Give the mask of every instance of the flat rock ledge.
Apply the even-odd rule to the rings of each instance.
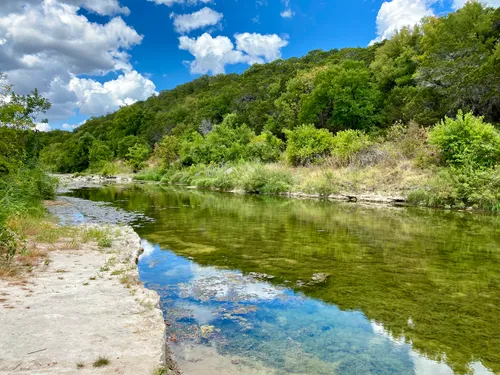
[[[111,374],[150,375],[166,364],[165,324],[159,305],[158,293],[147,289],[140,283],[136,263],[141,251],[140,238],[130,227],[118,226],[105,226],[112,234],[112,246],[106,249],[100,248],[95,243],[80,244],[78,249],[52,250],[48,261],[36,268],[26,281],[0,280],[0,374]],[[93,363],[101,357],[108,359],[110,364],[95,368]]]

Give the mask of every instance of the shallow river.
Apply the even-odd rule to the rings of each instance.
[[[143,239],[145,252],[139,263],[141,277],[147,286],[158,291],[167,323],[169,343],[181,368],[188,374],[470,374],[500,374],[500,217],[476,214],[404,208],[363,207],[359,205],[250,196],[183,191],[157,186],[110,186],[102,189],[79,189],[70,196],[104,202],[124,210],[142,214],[131,223]]]

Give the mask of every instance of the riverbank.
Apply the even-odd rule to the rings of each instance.
[[[136,262],[142,250],[139,237],[129,226],[87,225],[63,232],[65,236],[45,243],[39,239],[29,239],[27,246],[44,255],[27,273],[0,280],[2,339],[0,343],[0,374],[75,374],[111,374],[150,375],[164,368],[166,359],[165,327],[157,293],[147,289],[140,283]]]

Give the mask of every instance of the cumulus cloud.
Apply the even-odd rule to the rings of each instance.
[[[189,63],[191,74],[206,74],[210,72],[214,74],[220,74],[225,72],[225,66],[230,64],[245,63],[249,64],[269,62],[281,57],[281,48],[287,45],[288,41],[274,34],[269,35],[265,35],[254,33],[235,34],[236,47],[228,37],[222,36],[212,37],[209,33],[205,33],[197,38],[191,38],[184,36],[179,38],[180,43],[179,48],[190,52],[196,58]]]
[[[126,7],[121,7],[118,0],[59,0],[60,3],[81,7],[89,11],[102,15],[106,15],[123,14],[128,15],[131,11]],[[41,0],[3,0],[0,4],[0,13],[4,14],[20,12],[29,7],[35,6],[41,3]]]
[[[243,33],[241,34],[235,34],[236,45],[236,49],[244,52],[248,55],[250,63],[262,63],[276,60],[276,59],[281,58],[281,48],[282,48],[288,45],[288,41],[275,34],[270,34],[264,35],[256,33]]]
[[[434,13],[431,7],[438,0],[392,0],[383,3],[377,17],[376,23],[377,25],[377,37],[370,43],[372,44],[389,38],[404,26],[411,26],[419,23],[422,18],[426,16],[432,16]]]
[[[76,94],[78,106],[81,114],[90,115],[97,115],[117,110],[120,107],[132,104],[139,100],[145,100],[152,95],[156,93],[156,88],[153,82],[143,76],[135,71],[131,71],[117,77],[117,79],[108,81],[103,84],[94,80],[82,78],[74,77],[69,84],[70,89]]]
[[[52,130],[51,126],[47,123],[39,123],[35,125],[36,130],[40,131],[41,132],[48,132]]]
[[[208,26],[213,26],[218,24],[223,18],[223,14],[215,11],[210,8],[206,7],[198,11],[188,14],[182,14],[180,15],[172,13],[170,17],[173,18],[173,22],[175,30],[179,33],[188,33],[195,29],[204,28]]]
[[[177,4],[184,5],[196,5],[200,3],[206,4],[214,1],[210,0],[147,0],[150,2],[155,2],[153,3],[169,6],[169,7]]]
[[[455,10],[460,8],[464,6],[467,2],[469,0],[454,0],[452,5]],[[489,6],[496,7],[500,7],[500,0],[483,0],[482,2]]]
[[[85,105],[85,111],[89,108],[116,108],[117,103],[124,103],[133,100],[142,100],[146,94],[154,93],[154,84],[133,70],[127,50],[141,43],[143,38],[120,17],[114,17],[104,23],[92,23],[83,15],[79,14],[80,7],[84,7],[97,13],[110,15],[119,12],[126,12],[116,0],[14,0],[2,0],[0,7],[0,65],[6,73],[16,92],[24,94],[36,87],[53,105],[47,116],[53,120],[63,119],[73,114],[80,105]],[[98,93],[102,93],[101,84],[89,78],[93,76],[103,76],[111,72],[121,72],[129,84],[130,79],[144,85],[142,92],[135,90],[128,91],[112,83],[106,86],[108,92],[113,89],[117,91],[104,103],[90,103],[91,99],[82,99],[82,90],[77,90],[80,86],[72,83],[79,80],[81,75],[85,75],[87,86],[85,91],[87,98],[103,99],[97,95],[91,95],[89,86],[94,87]],[[99,116],[105,112],[87,111]],[[121,75],[116,81],[123,82]]]
[[[190,52],[196,59],[189,63],[191,74],[205,74],[211,72],[214,74],[220,74],[225,72],[225,65],[246,62],[245,57],[242,52],[234,49],[234,45],[228,37],[222,36],[218,36],[214,38],[209,33],[205,33],[197,38],[191,38],[184,36],[179,37],[179,48]]]

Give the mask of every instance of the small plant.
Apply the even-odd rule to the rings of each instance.
[[[105,357],[100,357],[93,363],[93,367],[99,368],[97,367],[103,367],[109,365],[110,363],[109,359],[108,359]]]
[[[83,369],[85,366],[85,364],[81,362],[80,362],[76,364],[77,369]]]
[[[107,237],[103,237],[98,240],[98,246],[102,248],[109,248],[112,246],[112,242],[111,238]]]

